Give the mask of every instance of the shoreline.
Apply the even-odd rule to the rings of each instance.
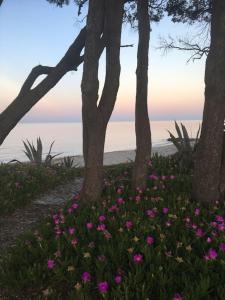
[[[104,163],[103,161],[104,166],[115,165],[129,162],[134,161],[135,157],[135,150],[117,150],[119,151],[105,152],[104,155]],[[172,145],[154,146],[152,148],[152,154],[156,154],[156,153],[162,156],[168,156],[173,154],[176,153],[176,149],[174,145],[170,144]],[[76,155],[74,156],[69,156],[74,160],[73,164],[78,166],[79,167],[83,167],[84,165],[83,155]],[[62,162],[63,162],[64,157],[62,157],[54,159],[54,164],[58,164]]]

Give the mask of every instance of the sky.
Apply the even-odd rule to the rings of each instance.
[[[39,64],[51,66],[55,66],[62,57],[81,29],[85,24],[85,9],[83,15],[78,18],[77,13],[77,8],[72,0],[70,5],[60,8],[44,0],[4,0],[0,10],[0,112],[4,110],[16,97],[24,81],[33,67]],[[198,27],[185,24],[175,24],[166,16],[159,24],[152,24],[152,28],[150,40],[149,63],[149,79],[148,96],[149,114],[151,120],[194,120],[201,119],[204,101],[204,80],[205,58],[186,64],[190,54],[182,51],[171,51],[165,55],[162,50],[157,49],[160,37],[166,38],[170,35],[174,37],[192,37],[200,31]],[[35,105],[32,109],[21,121],[25,122],[68,122],[81,120],[81,92],[80,85],[82,77],[82,64],[77,70],[67,73],[56,86]],[[138,38],[137,32],[129,27],[129,25],[123,25],[122,44],[134,44],[134,48],[121,48],[121,67],[120,86],[114,111],[111,118],[112,121],[134,121],[135,96],[136,78],[135,74]],[[100,60],[99,78],[101,90],[104,83],[105,63],[104,56]],[[38,82],[44,77],[40,77]]]

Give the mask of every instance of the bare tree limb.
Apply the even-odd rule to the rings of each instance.
[[[164,54],[165,54],[170,50],[175,49],[180,51],[184,51],[193,52],[187,61],[187,63],[191,61],[199,60],[200,59],[205,55],[207,56],[209,52],[209,46],[206,46],[202,47],[197,43],[192,43],[188,40],[186,39],[178,38],[177,41],[170,36],[168,40],[164,38],[160,38],[160,45],[156,48],[162,50],[163,50]]]

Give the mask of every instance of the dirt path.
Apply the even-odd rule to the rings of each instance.
[[[77,178],[72,181],[64,185],[62,185],[44,195],[37,198],[30,204],[23,208],[18,209],[12,214],[4,216],[0,216],[0,250],[13,246],[18,236],[24,233],[29,230],[33,229],[39,224],[41,220],[48,216],[54,209],[63,207],[68,200],[70,200],[73,195],[80,191],[82,184],[82,178]]]

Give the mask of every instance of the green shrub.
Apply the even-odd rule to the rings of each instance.
[[[30,202],[31,202],[34,197],[42,193],[59,185],[64,183],[70,179],[74,178],[76,174],[76,169],[74,168],[68,169],[63,167],[57,166],[53,166],[49,167],[44,165],[18,164],[2,164],[0,167],[0,208],[1,206],[0,214],[3,214],[14,211],[16,208],[21,207]]]
[[[208,299],[225,299],[225,259],[224,204],[214,204],[208,209],[190,201],[188,196],[191,188],[191,177],[181,172],[179,167],[175,164],[173,159],[156,157],[151,167],[146,191],[137,190],[135,196],[124,179],[129,178],[129,171],[121,175],[122,184],[106,179],[105,192],[101,201],[85,206],[80,206],[78,198],[74,199],[62,210],[57,212],[50,218],[46,220],[36,232],[28,234],[18,241],[18,245],[3,255],[1,260],[0,275],[0,288],[10,297],[17,297],[23,299],[108,299],[112,300],[177,299],[193,300]],[[116,173],[115,169],[107,171]]]

